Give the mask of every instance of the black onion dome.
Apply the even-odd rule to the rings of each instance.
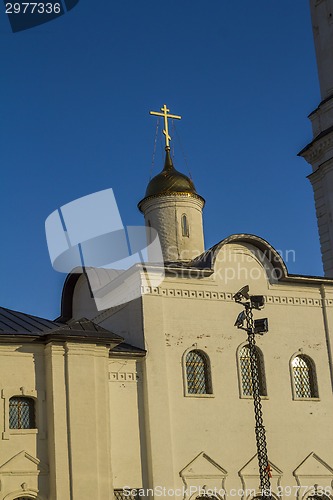
[[[145,197],[152,196],[163,193],[177,193],[181,192],[190,193],[196,193],[194,185],[191,179],[174,168],[170,154],[170,151],[166,151],[164,167],[161,173],[152,178],[147,187]]]
[[[159,174],[152,178],[148,184],[144,198],[138,203],[138,208],[141,210],[142,203],[147,199],[165,195],[173,195],[182,194],[195,197],[201,199],[204,204],[205,201],[196,191],[193,181],[188,177],[175,169],[171,157],[169,148],[166,150],[165,164],[163,170]]]
[[[157,175],[150,180],[146,190],[145,197],[156,196],[156,195],[179,192],[196,194],[195,186],[191,179],[185,175],[177,171],[174,166],[168,149],[166,152],[165,164],[163,170]]]

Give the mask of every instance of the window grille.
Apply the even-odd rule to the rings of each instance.
[[[307,500],[330,500],[328,496],[324,494],[319,494],[319,493],[316,495],[312,495],[307,497]]]
[[[212,394],[211,386],[210,371],[209,363],[208,359],[206,355],[200,351],[196,350],[192,350],[187,354],[186,359],[186,365],[187,387],[189,394]]]
[[[253,396],[252,377],[251,368],[250,351],[249,347],[250,346],[246,345],[241,348],[239,355],[239,360],[241,376],[241,380],[242,392],[243,396]],[[259,390],[261,396],[267,396],[264,369],[264,365],[262,355],[256,347],[256,353],[257,369],[259,380]]]
[[[274,500],[275,498],[275,496],[273,496],[269,497],[260,495],[256,495],[256,496],[251,499],[254,500],[267,500],[269,499]]]
[[[114,492],[114,496],[115,500],[139,500],[139,488],[126,488],[126,490],[122,489],[115,489]],[[133,492],[135,491],[136,493],[132,495],[132,490]],[[127,493],[131,492],[131,494]]]
[[[196,500],[206,500],[208,499],[213,500],[217,500],[217,497],[216,496],[204,493],[202,494],[201,495],[196,497]]]
[[[181,218],[182,236],[187,237],[189,237],[189,227],[188,220],[186,214],[183,214]]]
[[[305,356],[299,355],[294,358],[292,362],[292,366],[294,382],[295,392],[296,397],[301,398],[310,398],[317,397],[317,392],[315,387],[314,372],[311,361]]]
[[[208,499],[213,500],[217,500],[217,497],[213,495],[211,495],[207,493],[205,493],[201,494],[202,495],[196,497],[196,500],[206,500]]]
[[[35,428],[35,406],[33,398],[19,397],[12,397],[9,401],[9,427],[12,429],[31,429]]]

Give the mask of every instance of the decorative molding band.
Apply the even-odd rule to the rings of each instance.
[[[184,298],[233,302],[233,293],[223,292],[218,292],[203,290],[170,289],[159,287],[151,287],[145,286],[140,288],[143,294],[157,295],[166,297],[179,298]],[[311,298],[287,296],[286,297],[265,295],[265,302],[268,304],[274,304],[304,306],[321,307],[324,301],[320,298]],[[333,299],[325,299],[325,303],[326,307],[333,307]]]
[[[17,351],[18,347],[22,347],[22,342],[17,341],[19,342],[8,345],[2,345],[0,346],[0,350],[1,356],[16,356],[33,358],[33,356],[42,356],[43,352],[44,346],[40,345],[34,345],[32,350],[30,351],[23,352],[21,351]]]
[[[136,382],[138,377],[136,373],[134,372],[110,372],[109,375],[109,380],[115,382]]]
[[[156,199],[164,198],[167,199],[171,199],[176,197],[186,199],[191,198],[200,202],[202,208],[205,204],[205,199],[196,193],[182,192],[163,192],[161,193],[149,196],[144,198],[138,203],[138,208],[142,213],[144,209],[144,205],[146,205],[150,202]]]
[[[331,158],[318,165],[317,168],[312,173],[307,176],[316,191],[321,193],[321,196],[324,196],[323,193],[322,181],[324,180],[326,175],[332,170],[333,166],[332,160]]]
[[[102,346],[96,346],[94,342],[93,337],[89,343],[90,344],[77,344],[69,342],[65,342],[65,353],[67,357],[76,356],[90,356],[97,357],[108,358],[109,355],[109,351],[108,347]]]
[[[298,154],[301,156],[303,156],[306,161],[311,164],[314,161],[321,157],[321,155],[333,146],[333,134],[330,133],[319,139],[313,139],[312,143],[310,143],[308,147],[304,148],[305,149]]]

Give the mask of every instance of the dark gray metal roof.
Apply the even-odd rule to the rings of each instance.
[[[5,334],[13,334],[17,333],[22,335],[27,334],[42,335],[55,329],[63,326],[63,324],[61,323],[19,312],[0,307],[0,335]]]
[[[70,321],[67,323],[60,322],[34,316],[21,312],[15,311],[0,307],[0,337],[11,336],[43,337],[56,336],[60,338],[69,337],[75,337],[99,339],[112,339],[113,341],[122,342],[122,337],[118,336],[89,320],[85,318]]]
[[[78,320],[72,320],[65,324],[62,324],[58,327],[50,332],[46,332],[44,335],[48,337],[57,338],[61,337],[70,338],[80,337],[82,339],[106,340],[106,339],[110,340],[114,343],[119,344],[125,339],[104,328],[90,320],[86,318],[82,318]]]
[[[147,355],[146,354],[146,350],[136,347],[133,346],[125,342],[122,342],[115,347],[111,350],[110,355],[121,355],[126,357],[126,355],[139,356],[139,357]]]
[[[28,341],[38,341],[47,342],[51,340],[55,340],[64,341],[69,340],[86,342],[92,340],[98,343],[103,343],[109,345],[115,354],[144,356],[145,352],[144,350],[130,345],[124,342],[122,337],[115,334],[90,320],[86,318],[82,318],[78,320],[71,320],[66,323],[58,321],[55,321],[0,307],[0,340],[12,342],[24,338]]]

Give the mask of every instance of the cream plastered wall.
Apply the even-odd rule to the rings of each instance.
[[[151,477],[155,486],[179,487],[183,484],[198,481],[204,487],[214,470],[212,465],[206,478],[192,463],[192,474],[185,479],[183,469],[203,452],[215,462],[215,486],[224,484],[226,489],[259,486],[255,461],[246,466],[256,452],[254,430],[253,401],[240,397],[239,374],[236,356],[237,350],[246,340],[245,332],[235,329],[234,323],[240,308],[232,299],[232,294],[245,284],[249,284],[251,292],[265,294],[267,303],[266,308],[255,317],[269,317],[269,333],[258,339],[258,345],[264,354],[268,395],[263,402],[264,416],[267,433],[269,459],[276,468],[272,480],[272,486],[297,486],[297,478],[292,474],[313,451],[321,460],[320,472],[314,457],[310,475],[298,482],[332,486],[333,412],[332,389],[321,293],[318,286],[269,283],[262,265],[246,246],[229,245],[222,252],[229,252],[232,258],[217,264],[214,277],[199,280],[169,279],[158,289],[143,297],[145,338],[148,351],[146,362],[146,379],[149,416],[151,459]],[[212,374],[213,396],[186,396],[184,389],[184,353],[193,348],[203,350],[210,358]],[[316,367],[319,392],[319,400],[297,401],[293,399],[290,363],[296,353],[302,353],[311,357]],[[333,294],[331,285],[326,291],[325,305],[332,335]],[[235,270],[234,278],[226,283],[218,271],[226,266]],[[159,430],[162,426],[165,431],[161,437]]]
[[[317,109],[309,115],[312,125],[313,141],[299,153],[306,161],[311,164],[313,172],[309,177],[314,191],[314,195],[324,271],[326,276],[333,277],[333,158],[333,135],[331,130],[333,123],[333,69],[332,65],[333,49],[333,0],[310,0],[311,14],[321,96],[321,101]]]
[[[312,167],[313,172],[308,176],[313,188],[317,220],[324,271],[326,276],[333,277],[333,168],[333,135],[330,130],[333,123],[333,102],[332,98],[327,101],[322,103],[310,116],[313,132],[314,141],[305,150],[300,153],[304,158]],[[320,133],[325,133],[322,137],[316,138]]]
[[[28,344],[1,344],[0,349],[0,383],[1,387],[0,414],[0,498],[10,500],[24,494],[43,500],[48,499],[48,485],[49,477],[47,431],[45,371],[44,346],[32,346]],[[9,399],[13,396],[32,397],[35,401],[37,429],[18,430],[9,428]]]
[[[147,287],[141,300],[98,313],[93,320],[147,350],[146,358],[142,363],[142,391],[135,389],[133,381],[125,379],[132,370],[114,360],[116,370],[109,369],[110,373],[124,373],[125,380],[110,382],[111,435],[117,435],[112,445],[112,461],[117,471],[114,476],[116,487],[127,486],[137,487],[140,477],[143,487],[183,488],[188,487],[225,488],[228,493],[233,489],[259,488],[257,468],[252,399],[241,397],[237,351],[246,341],[246,333],[233,327],[241,307],[232,300],[232,294],[248,283],[252,294],[263,294],[267,300],[265,310],[255,313],[256,318],[269,317],[269,333],[256,338],[264,357],[268,398],[263,399],[264,420],[267,432],[268,454],[272,469],[272,485],[275,491],[288,487],[321,485],[332,488],[333,475],[333,425],[332,376],[330,369],[328,346],[332,342],[333,320],[333,289],[331,281],[325,286],[310,280],[299,283],[277,281],[272,274],[272,264],[254,246],[236,243],[223,246],[216,258],[214,273],[209,277],[188,278],[169,275],[159,287]],[[213,394],[208,396],[188,396],[184,383],[184,361],[186,353],[194,348],[203,350],[209,357],[211,365]],[[315,364],[319,398],[305,401],[294,398],[291,370],[291,358],[300,353],[309,356]],[[125,416],[122,410],[128,404],[130,415]],[[127,451],[129,440],[132,450]]]
[[[73,297],[73,318],[79,319],[84,317],[92,320],[96,323],[102,325],[121,336],[125,338],[127,342],[136,346],[144,348],[142,312],[142,301],[141,297],[129,302],[126,302],[110,309],[101,310],[97,310],[96,305],[89,291],[85,275],[81,275],[75,287],[75,291]],[[112,317],[112,321],[108,319]]]
[[[144,487],[144,472],[146,468],[146,452],[145,447],[146,443],[145,428],[145,410],[143,406],[142,383],[142,361],[138,361],[134,359],[115,358],[111,358],[109,364],[109,378],[111,426],[112,446],[113,481],[115,489],[121,489],[125,486],[140,488]]]
[[[316,140],[306,152],[302,156],[312,165],[313,171],[308,177],[313,187],[318,228],[324,271],[326,276],[333,277],[333,192],[332,188],[333,184],[333,134],[330,133],[321,139]],[[321,106],[313,116],[317,121],[321,114]],[[330,120],[333,124],[333,115]],[[329,104],[332,108],[333,103]]]
[[[111,499],[113,490],[112,480],[111,457],[112,439],[110,435],[109,393],[108,380],[108,370],[109,350],[107,346],[90,343],[83,344],[67,342],[62,345],[54,344],[46,346],[48,358],[47,376],[48,386],[49,453],[50,459],[50,468],[53,472],[50,482],[50,500],[72,500],[79,498]]]
[[[310,0],[311,13],[316,53],[321,95],[323,100],[333,93],[333,71],[331,63],[333,56],[333,48],[332,44],[333,36],[333,0]]]
[[[201,254],[204,250],[204,237],[203,230],[202,211],[204,202],[201,198],[188,195],[176,194],[174,195],[157,197],[148,199],[142,203],[142,209],[144,213],[146,225],[154,228],[158,232],[164,259],[166,261],[174,261],[178,260],[189,261]],[[184,214],[187,218],[189,231],[188,236],[184,236],[182,233],[181,219]]]
[[[0,348],[1,411],[0,415],[1,429],[0,464],[0,498],[4,500],[13,500],[21,496],[43,500],[106,499],[111,500],[113,496],[108,375],[109,347],[92,343],[52,342],[45,346],[36,344],[6,345],[2,344]],[[36,429],[20,430],[9,429],[9,398],[15,395],[35,398],[36,416]]]

